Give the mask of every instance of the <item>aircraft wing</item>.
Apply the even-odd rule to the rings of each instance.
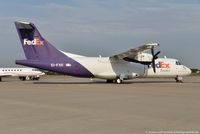
[[[124,60],[122,59],[126,58],[134,60],[138,55],[139,54],[140,54],[154,48],[160,44],[156,43],[149,43],[147,44],[146,44],[136,48],[128,50],[128,51],[122,53],[109,57],[111,61],[112,60]]]

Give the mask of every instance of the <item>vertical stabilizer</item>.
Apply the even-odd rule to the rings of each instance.
[[[48,59],[51,58],[58,58],[63,57],[63,53],[62,53],[53,46],[46,40],[43,38],[33,23],[25,22],[15,22],[15,24],[21,43],[26,57],[29,61],[29,59],[34,60]]]

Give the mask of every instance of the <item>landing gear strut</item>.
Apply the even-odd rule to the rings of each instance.
[[[1,83],[2,79],[0,76],[0,81]]]
[[[183,78],[179,76],[176,76],[175,79],[177,83],[183,83]]]

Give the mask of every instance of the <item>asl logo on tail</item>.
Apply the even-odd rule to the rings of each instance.
[[[44,45],[44,41],[43,41],[38,38],[34,38],[34,40],[30,41],[32,40],[25,39],[23,40],[23,44],[26,45],[30,46],[31,45],[36,46],[40,46]]]

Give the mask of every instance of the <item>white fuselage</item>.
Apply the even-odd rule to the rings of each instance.
[[[109,79],[115,79],[119,77],[123,79],[132,79],[140,76],[141,77],[169,77],[184,76],[189,75],[191,74],[191,70],[185,66],[180,64],[177,59],[162,58],[158,58],[156,61],[156,73],[153,72],[153,68],[150,66],[146,66],[136,63],[130,62],[123,60],[112,61],[107,57],[85,57],[83,56],[66,53],[62,52],[71,58],[78,62],[90,71],[96,78]]]
[[[120,76],[121,76],[125,79],[130,79],[134,78],[138,76],[138,74],[135,69],[134,65],[122,60],[118,61],[110,61],[108,57],[91,58],[87,58],[83,57],[81,58],[75,58],[73,59],[77,61],[81,64],[91,72],[95,77],[105,79],[114,79]]]

